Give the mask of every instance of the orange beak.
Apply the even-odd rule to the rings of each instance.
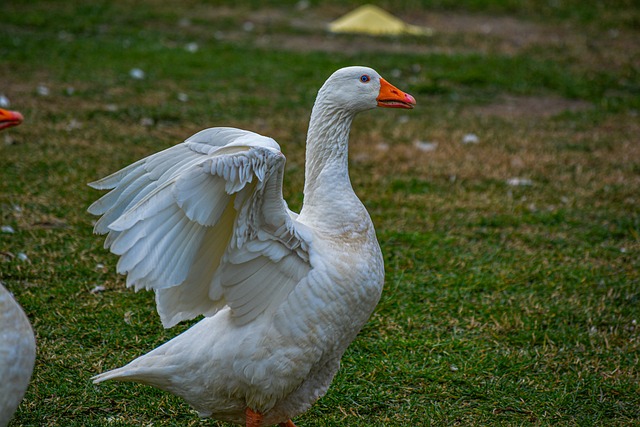
[[[379,107],[412,109],[416,105],[416,101],[414,97],[398,89],[382,78],[380,78],[380,88],[379,95],[377,98],[377,104]]]
[[[24,119],[22,115],[18,112],[0,109],[0,130],[14,126],[20,125]]]

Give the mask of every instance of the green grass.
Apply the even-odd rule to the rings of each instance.
[[[100,195],[85,184],[179,141],[207,126],[230,125],[254,130],[278,139],[287,158],[286,196],[292,209],[300,208],[306,125],[316,91],[330,73],[343,65],[372,65],[391,82],[417,97],[419,107],[411,112],[373,111],[356,118],[351,137],[351,175],[354,187],[371,212],[386,260],[386,287],[378,309],[344,356],[342,367],[327,395],[296,421],[300,426],[515,425],[565,426],[640,425],[640,210],[640,148],[639,8],[632,1],[604,2],[490,1],[376,2],[415,24],[445,21],[431,39],[408,37],[371,39],[364,36],[327,36],[321,27],[357,2],[311,2],[307,12],[295,9],[296,2],[115,1],[109,2],[30,1],[0,3],[0,89],[26,117],[25,124],[0,134],[0,224],[13,226],[15,234],[0,233],[0,279],[23,305],[37,333],[38,355],[31,387],[10,426],[222,426],[213,420],[201,420],[182,400],[143,385],[110,383],[95,387],[88,378],[148,351],[189,327],[162,330],[151,293],[129,291],[115,271],[116,258],[102,249],[102,238],[93,235],[87,206]],[[417,140],[438,142],[437,150],[423,154],[412,145]],[[532,186],[511,187],[506,180],[515,177],[531,179]],[[478,134],[480,144],[460,144],[466,133]],[[493,23],[494,32],[473,31],[473,24]],[[144,81],[129,78],[132,67],[146,71]],[[247,19],[256,24],[252,33],[240,29]],[[37,95],[40,83],[50,88],[50,96]],[[499,30],[511,21],[524,31]],[[200,47],[195,54],[184,49],[192,41]],[[97,284],[107,287],[103,293],[90,293]],[[17,254],[26,253],[30,261],[19,261]]]

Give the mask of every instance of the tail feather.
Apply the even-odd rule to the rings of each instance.
[[[194,384],[186,382],[175,365],[171,366],[154,367],[144,366],[130,366],[136,362],[135,359],[131,364],[96,375],[91,378],[94,384],[99,384],[105,381],[113,380],[124,382],[135,382],[158,388],[183,398],[197,410],[200,417],[211,417],[212,411],[206,399],[203,401],[200,397],[202,393],[202,386],[195,385],[195,392],[194,389]]]
[[[98,384],[107,381],[112,380],[124,382],[136,382],[153,386],[162,389],[171,389],[173,384],[172,377],[173,370],[171,366],[165,366],[159,367],[155,366],[132,366],[130,364],[123,367],[104,372],[91,378],[94,384]]]

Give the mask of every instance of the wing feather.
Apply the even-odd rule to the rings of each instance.
[[[125,177],[131,175],[133,171],[139,169],[141,165],[145,163],[147,159],[142,159],[108,176],[96,181],[92,182],[88,184],[92,188],[100,190],[113,189],[117,187]]]
[[[213,225],[217,223],[229,202],[229,196],[225,191],[225,181],[219,177],[205,173],[199,168],[193,168],[188,175],[179,180],[174,189],[174,197],[179,207],[184,211],[188,218],[202,225]]]
[[[261,256],[244,263],[242,268],[227,272],[224,276],[226,286],[230,286],[235,285],[244,281],[255,274],[259,273],[261,269],[269,263],[269,258]]]
[[[103,234],[109,232],[109,225],[119,217],[126,209],[134,204],[157,186],[155,182],[149,182],[148,177],[144,176],[144,171],[135,171],[139,174],[132,174],[130,183],[128,179],[121,184],[127,187],[121,193],[115,190],[108,193],[89,207],[89,212],[95,215],[103,215],[96,223],[94,230],[96,233]]]
[[[311,270],[308,253],[311,243],[310,234],[294,219],[296,215],[289,211],[282,196],[282,182],[284,159],[275,141],[251,132],[230,128],[212,128],[197,133],[183,143],[150,156],[90,185],[96,189],[112,189],[89,207],[89,213],[103,216],[96,222],[94,232],[108,234],[104,245],[119,257],[117,272],[127,275],[127,286],[155,290],[158,312],[166,328],[202,314],[212,315],[224,306],[229,306],[238,324],[248,323],[261,314],[282,304],[287,295]]]

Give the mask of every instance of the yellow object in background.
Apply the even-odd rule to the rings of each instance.
[[[432,35],[434,31],[430,28],[411,25],[406,23],[382,9],[373,5],[363,5],[329,24],[329,31],[336,33],[361,33],[373,35],[401,35],[405,34],[418,35]]]

